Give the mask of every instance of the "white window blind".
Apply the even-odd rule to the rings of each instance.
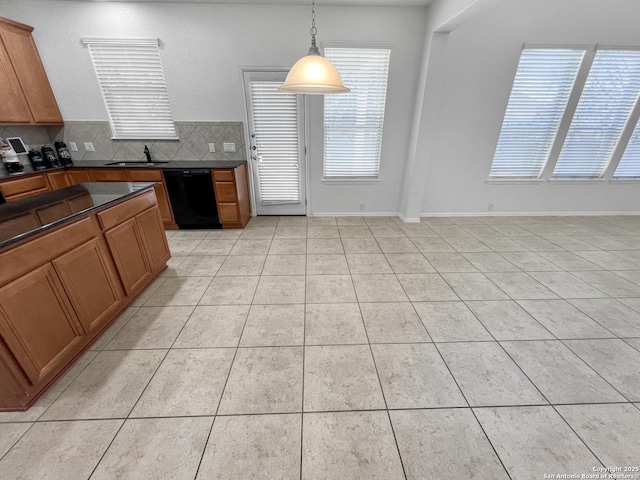
[[[83,39],[83,43],[88,47],[108,114],[114,139],[177,139],[177,133],[172,116],[157,40],[135,39]]]
[[[636,178],[640,177],[640,121],[638,121],[618,166],[613,176],[617,178]]]
[[[324,178],[377,178],[379,174],[387,84],[390,55],[390,49],[372,48],[324,48],[325,57],[332,62],[340,74],[345,85],[352,90],[348,94],[324,96]]]
[[[626,123],[640,92],[640,51],[608,50],[600,50],[596,54],[570,127],[554,171],[554,177],[587,177],[596,178],[601,176],[609,163]]]
[[[559,49],[526,49],[522,52],[490,172],[490,177],[539,177],[546,163],[570,96],[585,52],[581,50]]]
[[[297,99],[297,95],[280,92],[277,88],[283,83],[280,81],[251,81],[250,86],[255,140],[257,149],[260,191],[260,197],[262,205],[300,203],[300,183]]]

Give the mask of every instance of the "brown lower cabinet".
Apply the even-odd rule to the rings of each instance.
[[[154,191],[147,190],[116,205],[72,219],[69,223],[0,250],[0,411],[24,410],[93,342],[166,266],[166,262],[170,256]]]

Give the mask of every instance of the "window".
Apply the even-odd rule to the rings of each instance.
[[[620,161],[613,177],[640,177],[640,126],[635,125],[635,130],[626,144],[633,121],[637,121],[637,111],[640,94],[640,50],[606,48],[590,51],[582,49],[526,48],[522,52],[490,172],[490,178],[509,177],[540,177],[545,173],[558,179],[585,178],[600,178]],[[583,65],[589,75],[577,75]]]
[[[171,112],[159,50],[158,40],[132,39],[83,39],[83,43],[88,47],[108,114],[112,132],[112,139],[178,139]]]
[[[345,85],[352,89],[348,94],[326,96],[324,100],[324,177],[328,179],[337,178],[378,178],[382,140],[390,50],[377,48],[325,48],[325,57],[333,63],[341,75]]]
[[[596,54],[566,138],[553,174],[556,177],[588,177],[597,178],[601,176],[609,163],[640,92],[640,51],[608,50],[600,50]]]
[[[626,149],[616,170],[613,177],[618,178],[629,178],[640,177],[640,121],[638,121],[634,131],[627,145]]]
[[[548,49],[526,49],[522,52],[490,172],[490,177],[539,177],[548,158],[559,126],[576,79],[577,74],[584,55],[584,50]]]

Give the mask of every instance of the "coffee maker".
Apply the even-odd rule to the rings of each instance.
[[[7,138],[6,142],[0,138],[0,155],[6,169],[9,174],[21,173],[24,171],[24,167],[20,161],[18,155],[27,153],[28,151],[21,138],[17,137]]]

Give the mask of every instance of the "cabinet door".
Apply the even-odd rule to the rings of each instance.
[[[91,182],[92,181],[89,174],[89,170],[82,170],[73,168],[75,169],[70,169],[66,171],[66,172],[70,185],[75,185],[81,183]]]
[[[113,316],[119,307],[123,294],[118,284],[117,276],[105,250],[106,246],[97,239],[93,239],[58,258],[52,262],[70,299],[76,313],[86,332],[91,333],[101,329]]]
[[[0,110],[0,122],[13,123],[30,123],[32,120],[24,96],[7,52],[1,39],[0,40],[0,104],[2,107]]]
[[[173,224],[174,221],[171,208],[166,190],[164,184],[159,184],[154,187],[155,193],[161,218],[164,224]]]
[[[142,234],[143,240],[145,245],[149,263],[153,271],[161,269],[170,257],[168,244],[159,211],[157,207],[153,207],[137,215],[135,218]]]
[[[85,339],[81,328],[52,265],[49,262],[0,289],[0,335],[31,382],[37,384],[50,373],[58,371],[81,349]]]
[[[71,182],[69,180],[65,171],[60,171],[56,172],[52,172],[47,174],[48,180],[52,189],[55,190],[71,186]]]
[[[151,275],[151,268],[148,262],[145,248],[141,233],[134,217],[105,232],[106,239],[112,254],[126,293],[130,295],[138,290],[148,279]]]
[[[10,58],[12,64],[25,96],[31,113],[36,123],[47,124],[62,124],[63,120],[59,110],[36,46],[31,34],[31,29],[8,25],[1,25],[0,34]]]

